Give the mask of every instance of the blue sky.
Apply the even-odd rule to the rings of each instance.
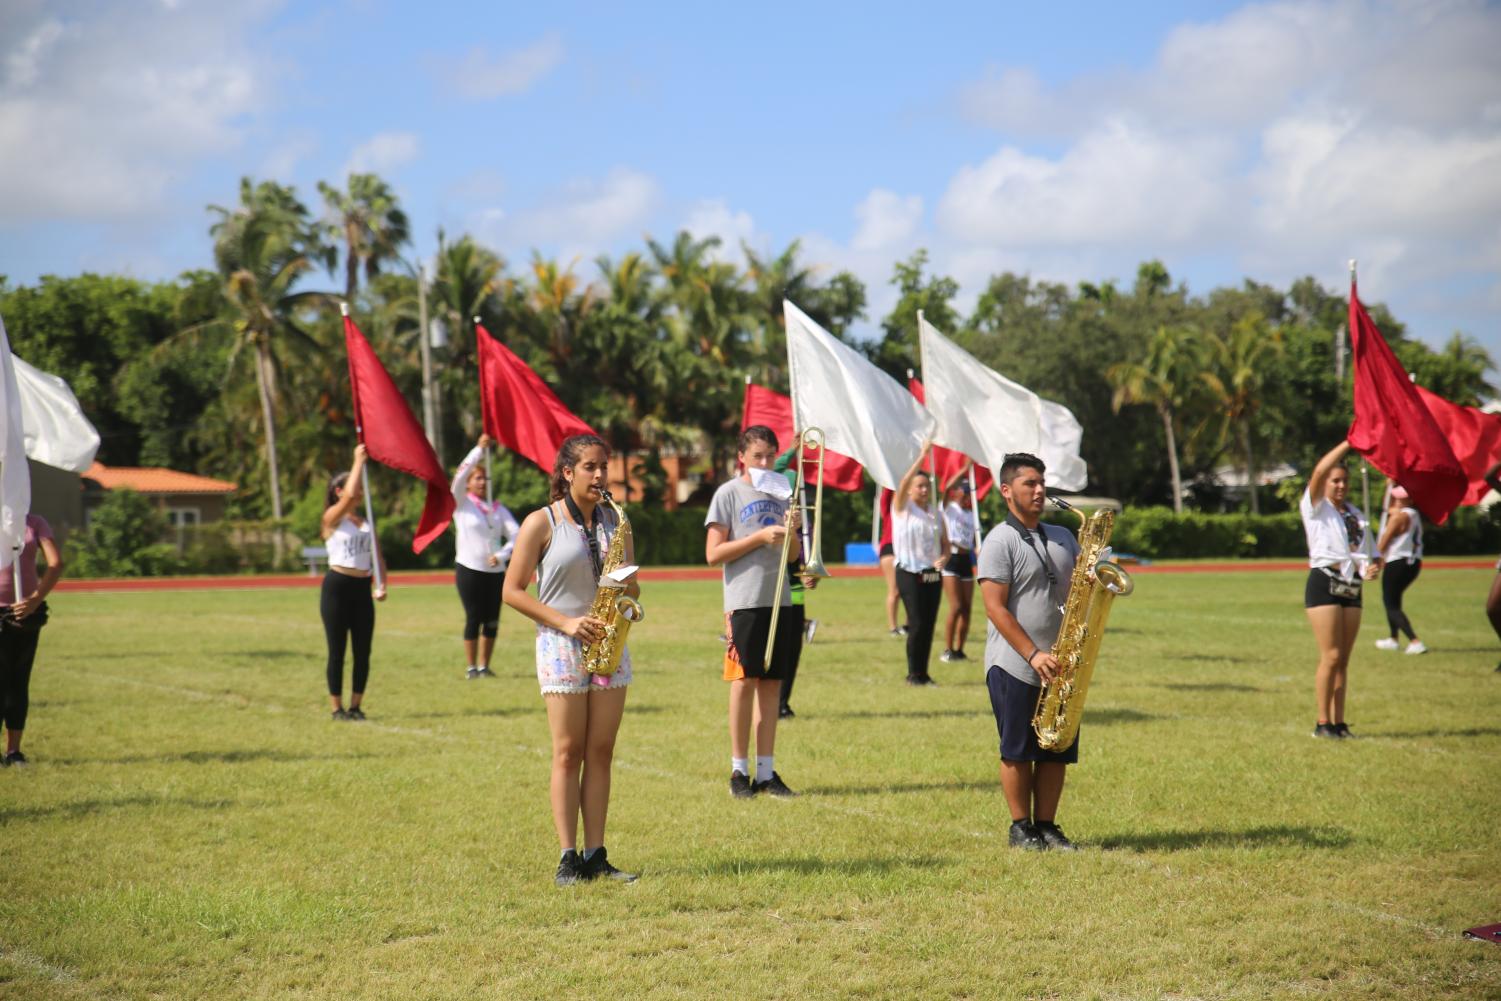
[[[1348,256],[1362,259],[1362,289],[1434,343],[1461,328],[1501,356],[1501,12],[1493,4],[1455,1],[1297,3],[1003,4],[524,5],[364,2],[215,4],[190,0],[8,1],[0,16],[0,271],[16,283],[93,268],[158,279],[210,261],[205,204],[234,200],[240,175],[289,181],[315,206],[315,181],[372,168],[395,184],[413,221],[419,254],[431,253],[437,228],[472,233],[518,263],[534,248],[571,259],[591,278],[593,255],[639,247],[644,232],[666,240],[680,227],[769,251],[801,238],[808,261],[856,271],[870,286],[872,323],[890,306],[890,265],[920,246],[961,283],[968,305],[991,273],[1007,269],[1059,280],[1131,279],[1138,261],[1157,256],[1197,292],[1247,276],[1279,284],[1308,272],[1339,288]]]

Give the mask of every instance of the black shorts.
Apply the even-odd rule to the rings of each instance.
[[[1354,598],[1337,596],[1331,593],[1330,587],[1334,580],[1320,568],[1312,568],[1309,573],[1305,587],[1305,608],[1328,606],[1336,606],[1354,608],[1362,608],[1362,600],[1359,592]],[[1355,581],[1358,590],[1361,582]]]
[[[893,543],[889,542],[881,544],[879,551],[879,557],[885,557],[890,556],[894,557],[894,548]],[[1501,561],[1498,561],[1498,570],[1501,570]]]
[[[735,610],[727,614],[729,643],[726,650],[724,680],[737,680],[741,678],[779,680],[785,678],[800,656],[803,639],[804,610],[802,606],[784,605],[779,616],[776,641],[769,666],[765,661],[766,638],[770,628],[772,608],[764,607]]]
[[[1032,722],[1042,689],[1017,679],[998,666],[993,665],[988,668],[986,681],[1000,739],[999,750],[1003,761],[1077,764],[1079,741],[1077,735],[1071,747],[1063,751],[1046,751],[1039,746]]]
[[[966,551],[951,553],[943,568],[942,577],[956,577],[962,580],[969,581],[974,581],[974,566],[972,553]]]

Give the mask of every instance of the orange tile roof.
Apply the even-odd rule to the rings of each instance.
[[[106,490],[126,488],[149,494],[227,494],[238,490],[235,483],[158,467],[106,467],[96,460],[82,476],[97,482]]]

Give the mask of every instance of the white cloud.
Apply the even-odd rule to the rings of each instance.
[[[921,222],[923,211],[923,199],[918,195],[902,196],[885,189],[873,189],[854,211],[860,226],[850,244],[856,251],[879,251],[903,245],[915,234]]]
[[[742,266],[746,263],[741,243],[751,246],[753,251],[765,250],[768,242],[766,235],[757,231],[753,217],[745,210],[732,210],[724,198],[701,200],[693,206],[681,228],[699,239],[718,237],[723,242],[713,253],[714,258]]]
[[[250,120],[265,104],[271,72],[248,40],[252,25],[263,17],[264,3],[198,6],[181,11],[123,3],[95,4],[47,4],[52,11],[44,16],[40,4],[8,6],[0,15],[0,151],[0,217],[9,221],[85,219],[94,221],[141,218],[160,211],[170,191],[201,159],[228,153],[242,146]]]
[[[661,202],[661,187],[653,176],[620,165],[599,179],[579,178],[547,194],[534,204],[512,209],[501,205],[478,206],[469,213],[478,238],[515,256],[535,248],[564,257],[592,255],[607,249],[622,236],[640,234]]]
[[[384,173],[392,171],[416,159],[420,152],[420,141],[416,134],[408,132],[382,132],[355,147],[344,167],[340,176],[345,177],[353,173]]]
[[[1009,138],[988,158],[956,169],[938,205],[934,260],[961,269],[1000,257],[1021,258],[1021,270],[1067,280],[1129,277],[1139,260],[1213,258],[1271,283],[1310,273],[1338,288],[1346,257],[1361,258],[1363,285],[1394,305],[1461,276],[1490,291],[1501,286],[1494,248],[1501,207],[1501,11],[1479,0],[1328,0],[1316,3],[1253,3],[1213,21],[1180,25],[1166,36],[1145,70],[1083,76],[1049,87],[1030,67],[998,67],[957,96],[969,118],[1004,130]],[[1022,142],[1028,135],[1055,139],[1046,153]]]
[[[476,100],[487,100],[524,93],[544,77],[563,60],[565,50],[561,38],[555,34],[549,34],[530,45],[492,57],[484,46],[471,47],[458,62],[443,65],[441,75],[452,89],[463,97]]]

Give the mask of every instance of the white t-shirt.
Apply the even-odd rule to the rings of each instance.
[[[925,510],[909,501],[901,511],[893,510],[893,551],[898,567],[913,573],[933,568],[941,555],[939,529],[936,515],[930,510]]]
[[[1415,508],[1405,505],[1403,509],[1408,517],[1408,524],[1406,529],[1391,539],[1383,556],[1387,562],[1395,562],[1401,560],[1421,560],[1423,555],[1421,515]]]
[[[973,551],[976,547],[975,513],[968,507],[956,502],[946,504],[944,511],[945,520],[951,548]]]
[[[469,494],[467,484],[471,473],[483,455],[483,449],[475,446],[460,465],[451,486],[455,502],[453,521],[456,532],[456,563],[474,571],[499,574],[505,572],[519,531],[519,525],[513,514],[500,501],[488,502]],[[488,557],[493,554],[499,558],[496,566],[489,565]]]
[[[1369,525],[1365,516],[1358,508],[1347,502],[1344,509],[1357,526],[1353,533],[1345,516],[1323,497],[1315,504],[1305,488],[1299,506],[1309,550],[1310,568],[1334,568],[1346,579],[1355,579],[1369,558],[1359,551]]]

